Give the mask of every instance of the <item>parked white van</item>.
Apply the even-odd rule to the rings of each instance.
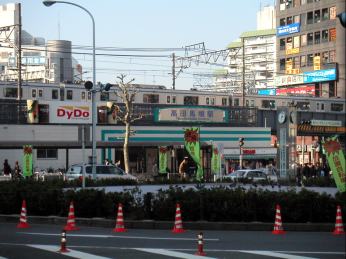
[[[137,181],[137,177],[134,176],[126,173],[120,168],[116,166],[112,165],[104,165],[100,164],[96,165],[96,179],[116,178],[119,179],[127,179]],[[69,167],[67,171],[65,176],[66,180],[69,180],[82,179],[83,175],[83,169],[87,178],[92,178],[92,165],[90,164],[76,164]]]

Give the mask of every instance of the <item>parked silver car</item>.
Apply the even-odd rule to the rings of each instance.
[[[250,180],[254,182],[261,181],[267,181],[267,177],[265,173],[259,170],[253,169],[244,169],[240,170],[237,170],[234,172],[228,175],[224,176],[225,179],[230,179],[234,181],[236,180],[245,179]]]
[[[137,181],[138,179],[134,176],[126,173],[120,168],[116,166],[112,165],[104,165],[98,164],[100,165],[96,165],[96,179],[104,179],[108,178],[108,179],[112,178],[121,179],[127,179]],[[92,178],[92,165],[90,164],[77,164],[70,166],[67,171],[65,176],[67,181],[68,180],[82,179],[83,175],[83,171],[85,172],[85,176],[88,178]]]

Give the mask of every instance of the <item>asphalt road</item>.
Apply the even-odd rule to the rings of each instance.
[[[242,258],[246,259],[283,258],[301,259],[316,258],[336,259],[345,258],[345,235],[334,235],[329,232],[288,232],[283,235],[274,235],[270,232],[210,231],[204,231],[204,251],[208,255],[205,257],[195,256],[197,249],[197,232],[188,230],[184,233],[174,234],[167,230],[152,230],[130,229],[125,233],[114,233],[110,228],[92,228],[82,227],[79,231],[67,232],[67,247],[71,252],[62,254],[57,252],[60,248],[60,240],[62,226],[52,225],[33,225],[28,229],[17,229],[14,223],[0,223],[0,258],[16,258],[20,259],[31,258],[47,258],[51,259],[68,257],[88,259],[115,258],[127,259],[148,258],[152,259],[165,258],[186,258],[190,259],[201,258]]]

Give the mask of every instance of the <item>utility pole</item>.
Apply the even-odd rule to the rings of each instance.
[[[175,89],[175,77],[176,79],[175,74],[175,53],[173,53],[172,56],[172,64],[173,62],[172,67],[172,87],[174,91]]]
[[[18,6],[19,20],[17,29],[18,29],[17,37],[18,35],[17,42],[17,52],[18,50],[17,57],[18,80],[17,87],[18,89],[17,98],[19,102],[21,100],[22,76],[22,69],[21,65],[22,55],[22,51],[21,47],[22,43],[21,34],[22,25],[21,16],[21,3],[19,3]],[[19,111],[19,105],[18,107],[18,113]]]

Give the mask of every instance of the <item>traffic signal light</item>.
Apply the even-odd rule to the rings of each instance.
[[[89,91],[93,88],[93,83],[90,81],[86,81],[84,84],[85,88]]]
[[[108,83],[104,85],[103,88],[104,91],[109,91],[112,86],[110,83]]]
[[[240,138],[239,139],[239,145],[241,148],[244,144],[244,138],[242,137]]]

